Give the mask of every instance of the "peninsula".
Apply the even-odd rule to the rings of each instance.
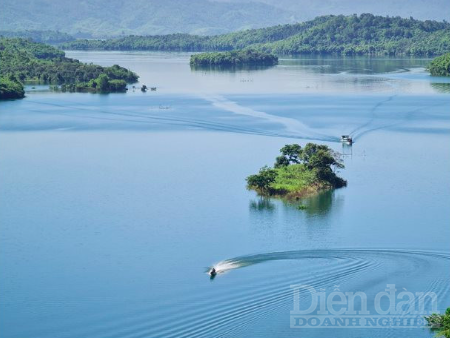
[[[304,148],[297,144],[286,145],[280,150],[281,155],[277,157],[273,168],[266,166],[260,169],[258,174],[248,176],[246,180],[248,189],[255,190],[259,195],[277,197],[289,199],[294,199],[317,193],[323,191],[342,187],[346,186],[347,182],[336,175],[335,170],[344,168],[340,155],[325,145],[320,145],[312,143],[308,143]]]
[[[117,65],[109,67],[83,63],[75,59],[67,58],[64,52],[52,46],[20,38],[0,38],[0,99],[12,99],[23,98],[25,94],[23,84],[27,82],[60,86],[62,91],[85,92],[124,92],[128,83],[137,82],[138,76],[131,71]]]

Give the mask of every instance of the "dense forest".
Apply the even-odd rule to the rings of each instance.
[[[247,49],[247,50],[224,52],[203,53],[192,55],[190,59],[190,64],[193,66],[246,66],[250,65],[261,66],[270,66],[278,64],[278,59],[275,55],[258,51]]]
[[[57,44],[72,41],[76,39],[69,34],[56,31],[46,30],[24,30],[22,31],[0,31],[0,36],[10,38],[17,37],[21,38],[30,39],[36,42],[39,42],[51,44]]]
[[[134,73],[117,65],[110,67],[103,67],[98,65],[82,63],[75,59],[67,58],[63,51],[48,45],[18,38],[0,38],[0,78],[1,98],[23,98],[23,84],[26,80],[44,84],[65,85],[68,90],[81,91],[124,91],[127,83],[137,82],[138,76]]]
[[[450,76],[450,53],[447,53],[443,55],[435,58],[430,64],[428,68],[432,76]]]
[[[277,54],[331,54],[354,55],[441,55],[450,50],[450,24],[446,22],[426,21],[396,17],[389,17],[375,16],[371,14],[345,16],[323,16],[303,23],[283,25],[265,28],[248,30],[223,35],[209,36],[200,36],[181,34],[146,36],[131,36],[118,39],[102,40],[78,40],[61,45],[65,49],[88,50],[149,50],[172,51],[229,51],[237,49],[250,48]]]

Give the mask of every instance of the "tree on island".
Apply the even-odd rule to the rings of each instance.
[[[425,316],[425,318],[431,330],[435,331],[436,333],[435,337],[441,337],[450,338],[450,308],[447,308],[445,314],[439,314],[435,313],[429,316]]]
[[[248,186],[254,188],[259,191],[266,193],[268,193],[270,188],[270,185],[275,181],[277,174],[276,170],[271,168],[267,166],[263,166],[260,170],[258,174],[254,175],[250,175],[247,179]]]
[[[307,194],[329,189],[342,187],[346,185],[346,181],[336,175],[335,170],[345,168],[340,155],[325,145],[320,145],[312,143],[308,143],[304,148],[297,144],[286,145],[280,150],[281,155],[277,157],[273,168],[266,166],[260,169],[259,174],[247,176],[247,187],[256,191],[261,195],[293,197],[298,197]]]

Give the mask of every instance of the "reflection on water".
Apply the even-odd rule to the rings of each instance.
[[[264,197],[260,197],[258,198],[250,201],[249,205],[250,211],[270,211],[270,212],[274,211],[276,207],[274,203],[272,202],[270,198]]]
[[[250,200],[249,206],[250,212],[274,212],[276,208],[282,206],[290,211],[290,210],[294,210],[299,213],[303,213],[309,216],[315,216],[326,215],[330,210],[335,199],[335,192],[331,190],[329,191],[323,192],[313,196],[294,200],[278,200],[260,196],[256,199]],[[276,203],[276,201],[281,202],[283,203]]]
[[[340,74],[344,73],[355,74],[376,74],[396,72],[409,72],[410,68],[425,67],[429,64],[430,59],[424,58],[404,57],[406,58],[384,57],[345,56],[340,57],[332,56],[297,56],[299,57],[284,58],[280,60],[280,66],[300,66],[312,72],[323,74]]]
[[[194,65],[190,64],[191,71],[204,72],[228,72],[233,73],[245,71],[262,71],[274,67],[273,65]]]
[[[432,88],[436,90],[437,92],[444,93],[450,93],[450,83],[431,83]]]
[[[324,215],[330,211],[332,205],[335,198],[334,191],[327,191],[311,197],[305,199],[303,203],[305,206],[304,212],[309,216]]]

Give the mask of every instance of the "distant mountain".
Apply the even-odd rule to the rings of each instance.
[[[74,36],[64,33],[55,31],[43,30],[27,30],[23,31],[0,31],[0,37],[12,38],[17,37],[26,39],[30,39],[36,42],[46,43],[51,44],[57,44],[61,43],[75,40]]]
[[[218,2],[235,3],[246,3],[253,2],[264,3],[291,12],[296,19],[302,21],[310,20],[318,16],[334,14],[334,15],[341,14],[346,15],[368,13],[385,16],[400,16],[406,18],[412,17],[422,20],[445,20],[450,21],[450,0],[353,0],[213,0]]]
[[[60,46],[65,49],[92,50],[142,50],[165,51],[226,51],[249,48],[277,54],[332,54],[355,55],[439,55],[450,51],[450,23],[428,20],[424,21],[394,17],[375,16],[370,14],[342,16],[322,16],[306,22],[294,24],[280,25],[264,28],[247,30],[220,35],[210,36],[203,36],[183,34],[177,34],[150,36],[130,36],[117,39],[101,40],[77,40]]]
[[[179,32],[202,35],[207,34],[218,34],[245,29],[262,27],[285,23],[293,22],[292,14],[280,8],[262,3],[229,3],[213,2],[206,0],[136,0],[129,1],[115,0],[21,0],[14,1],[5,0],[0,0],[0,30],[51,30],[64,32],[80,37],[100,37],[117,36],[133,34],[165,34]]]
[[[450,20],[450,0],[274,0],[105,0],[0,0],[0,31],[48,30],[64,32],[78,37],[95,38],[116,37],[130,35],[152,35],[178,33],[205,35],[223,34],[246,29],[266,27],[275,25],[307,21],[323,15],[346,15],[368,13],[379,15],[400,16],[406,18],[412,17],[422,20]]]

